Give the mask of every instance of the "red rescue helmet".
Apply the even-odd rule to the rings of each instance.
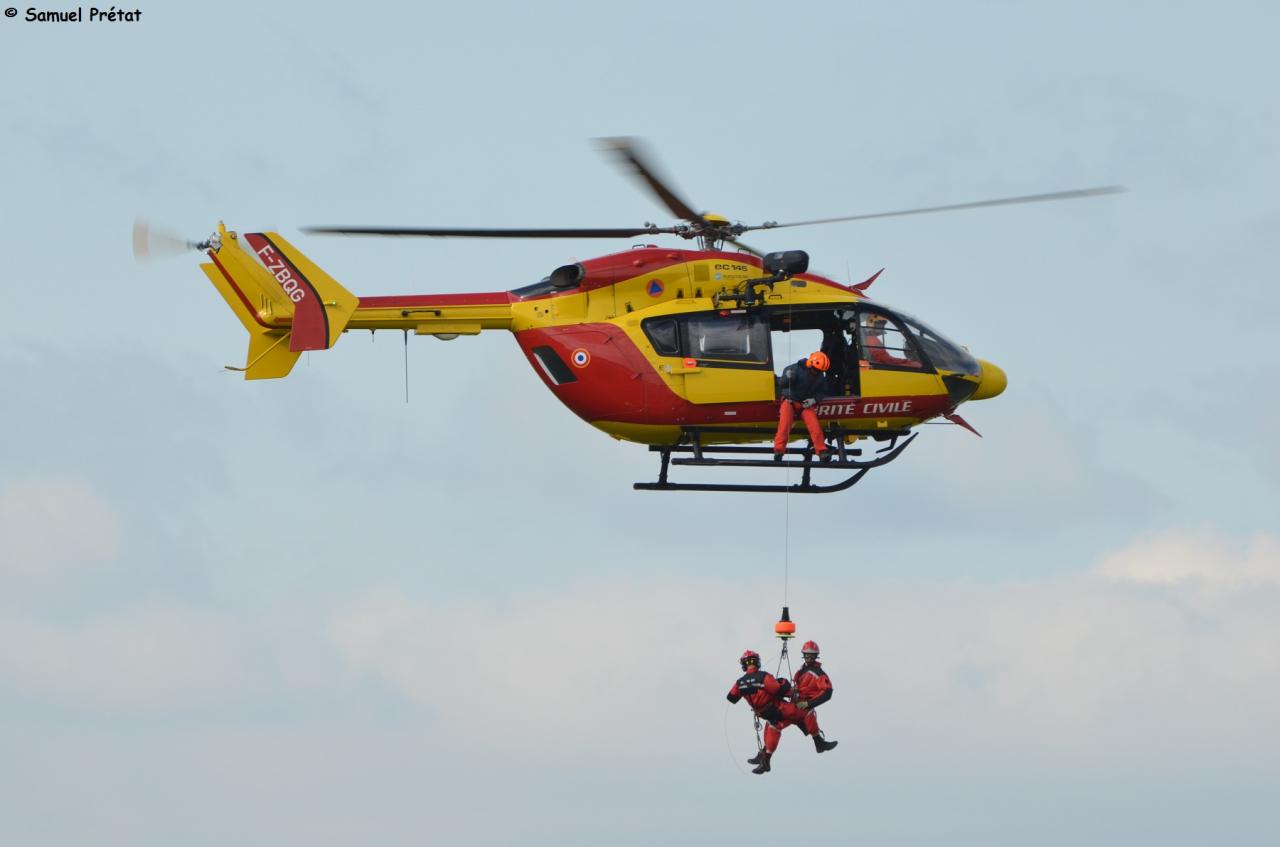
[[[811,655],[816,656],[820,653],[817,643],[811,640],[804,643],[801,650],[803,656],[807,656]]]
[[[747,649],[740,658],[740,664],[744,671],[749,664],[753,664],[759,669],[761,662],[759,654],[752,650]]]
[[[830,366],[830,359],[826,353],[818,351],[811,354],[805,363],[810,367],[823,372],[827,371]]]

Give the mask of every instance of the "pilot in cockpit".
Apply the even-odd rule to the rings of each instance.
[[[898,339],[895,344],[886,343],[886,335],[890,328],[886,317],[881,314],[869,312],[862,315],[861,346],[867,361],[874,365],[889,365],[913,368],[920,368],[921,364],[918,360],[897,356],[894,352],[906,352],[903,346],[906,342],[895,328],[892,332]]]

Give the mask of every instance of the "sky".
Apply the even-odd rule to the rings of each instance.
[[[29,845],[556,843],[774,843],[799,836],[850,844],[1273,844],[1280,840],[1280,451],[1270,374],[1280,297],[1274,253],[1280,229],[1280,126],[1273,3],[821,3],[658,6],[606,3],[230,3],[144,5],[138,22],[39,23],[0,18],[0,238],[4,259],[0,373],[0,842]],[[1008,391],[963,413],[983,435],[930,426],[899,460],[841,495],[813,497],[634,492],[658,470],[644,448],[608,439],[559,405],[505,334],[407,344],[396,334],[350,334],[279,381],[246,383],[222,365],[243,363],[245,335],[189,255],[135,264],[129,234],[138,214],[193,239],[215,229],[279,230],[357,295],[508,290],[613,247],[605,242],[380,241],[301,235],[304,225],[632,227],[668,215],[595,149],[592,138],[640,135],[694,204],[745,222],[801,220],[1120,183],[1125,195],[754,234],[754,247],[808,250],[814,270],[854,283],[885,267],[870,295],[920,317],[1009,373]],[[746,647],[777,657],[771,624],[787,602],[803,637],[818,639],[836,691],[819,720],[840,748],[821,757],[789,729],[766,777],[746,773],[755,742],[747,709],[724,702]]]

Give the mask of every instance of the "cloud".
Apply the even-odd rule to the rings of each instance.
[[[72,623],[57,623],[16,614],[0,617],[0,681],[27,698],[71,708],[110,713],[164,713],[179,709],[203,709],[223,704],[244,688],[245,668],[256,665],[256,652],[227,616],[178,604],[153,603]]]
[[[1176,532],[1142,538],[1123,548],[1103,556],[1096,572],[1106,579],[1122,582],[1163,585],[1199,583],[1245,588],[1251,586],[1280,585],[1280,539],[1270,534],[1256,533],[1245,544],[1225,538],[1208,530]]]
[[[1002,583],[792,584],[792,599],[802,635],[822,642],[838,693],[821,715],[835,737],[857,734],[856,743],[935,753],[940,749],[1019,749],[1068,758],[1138,759],[1175,745],[1250,753],[1278,747],[1275,714],[1280,713],[1280,581],[1275,580],[1280,540],[1267,534],[1235,547],[1206,533],[1202,547],[1188,547],[1181,532],[1143,540],[1101,557],[1096,568],[1067,577]],[[637,762],[720,744],[723,694],[736,675],[735,657],[745,647],[769,651],[774,586],[756,582],[724,583],[667,573],[640,580],[599,580],[553,592],[450,601],[416,597],[394,588],[360,596],[333,618],[332,641],[350,667],[431,712],[444,744],[545,756],[547,760],[596,759]],[[1152,551],[1183,549],[1176,580],[1150,578]],[[635,739],[633,728],[660,725],[669,745],[660,751]],[[1203,573],[1260,575],[1217,579],[1213,591],[1204,591]],[[735,734],[748,733],[745,708],[729,717]]]
[[[100,499],[86,483],[72,479],[33,478],[10,483],[0,488],[0,576],[44,574],[64,569],[71,570],[93,565],[113,557],[118,551],[122,535],[119,519],[114,510]]]
[[[707,626],[705,600],[718,590],[706,582],[655,579],[591,582],[556,592],[542,590],[501,598],[474,596],[465,600],[435,602],[412,598],[396,588],[369,592],[335,615],[331,629],[333,642],[351,668],[428,708],[447,732],[481,737],[490,750],[527,753],[557,751],[560,758],[614,754],[647,760],[663,753],[636,742],[633,730],[655,720],[676,725],[692,702],[713,703],[731,685],[735,654],[696,646],[721,624]],[[688,727],[676,726],[673,735],[688,737]]]

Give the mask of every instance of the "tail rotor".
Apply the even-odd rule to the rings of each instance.
[[[143,217],[137,217],[134,223],[132,233],[132,249],[135,260],[141,263],[156,259],[167,258],[191,251],[203,251],[215,246],[213,238],[197,242],[188,240],[173,231],[156,227]]]

